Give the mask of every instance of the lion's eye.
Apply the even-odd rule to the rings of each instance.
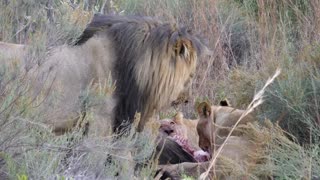
[[[173,125],[176,123],[172,121],[171,120],[170,124]]]

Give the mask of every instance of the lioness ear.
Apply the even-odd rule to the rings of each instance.
[[[202,116],[206,118],[210,116],[212,111],[211,110],[211,106],[210,104],[206,102],[203,102],[199,104],[197,108],[198,113],[200,117]]]
[[[222,100],[221,100],[219,104],[221,105],[219,106],[230,106],[230,104],[228,100],[226,99]]]
[[[174,116],[174,120],[176,124],[182,124],[183,122],[182,123],[183,119],[183,114],[180,112],[179,112]]]
[[[175,47],[175,51],[176,55],[181,57],[185,59],[189,59],[190,53],[192,50],[192,44],[190,40],[184,39],[180,39],[178,40],[177,41]]]

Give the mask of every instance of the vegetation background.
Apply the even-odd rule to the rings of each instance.
[[[212,57],[200,60],[196,77],[192,86],[193,98],[190,104],[180,109],[189,118],[196,118],[194,103],[204,100],[208,100],[215,104],[226,97],[235,108],[246,108],[256,92],[279,66],[283,71],[264,95],[264,102],[258,109],[259,120],[263,123],[267,118],[284,129],[290,141],[284,140],[281,133],[268,147],[267,162],[249,177],[257,179],[262,175],[277,179],[320,179],[320,25],[320,1],[314,0],[160,0],[0,0],[0,41],[27,44],[31,45],[28,59],[41,60],[52,47],[63,44],[72,44],[79,36],[94,13],[153,16],[166,21],[170,21],[185,25],[196,32],[200,33],[214,52]],[[152,152],[152,145],[147,138],[138,140],[145,151],[138,152],[132,157],[126,157],[127,152],[134,150],[134,142],[124,139],[116,144],[108,138],[92,138],[84,140],[79,138],[81,133],[77,132],[57,137],[51,134],[49,129],[43,123],[48,115],[42,111],[40,99],[30,99],[24,94],[30,87],[23,80],[23,75],[15,71],[13,67],[0,67],[0,179],[64,179],[69,178],[98,179],[113,178],[115,170],[119,170],[122,178],[130,178],[133,174],[133,160],[143,160]],[[105,158],[120,147],[124,156],[118,155],[113,164],[105,165]],[[153,162],[142,169],[139,176],[150,177],[155,167]],[[161,113],[163,118],[172,115],[176,109]],[[69,138],[75,139],[71,144]]]

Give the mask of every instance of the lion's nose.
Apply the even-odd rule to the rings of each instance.
[[[165,130],[165,134],[166,133],[169,135],[175,131],[171,130]]]

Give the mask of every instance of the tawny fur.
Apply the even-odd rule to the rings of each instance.
[[[83,111],[84,102],[90,94],[90,88],[96,83],[105,81],[111,72],[111,59],[115,58],[111,41],[106,38],[96,38],[94,37],[81,46],[62,46],[53,48],[48,54],[41,64],[31,62],[28,53],[28,46],[5,43],[1,43],[0,58],[0,62],[9,65],[14,62],[20,70],[21,75],[27,71],[27,76],[26,83],[29,83],[31,88],[29,93],[32,98],[44,98],[39,108],[47,117],[45,122],[53,127],[55,133],[60,134],[75,126],[82,115]],[[99,134],[106,134],[107,129],[111,127],[111,123],[110,119],[112,118],[111,112],[114,105],[112,97],[109,97],[93,104],[96,118],[96,122],[101,121],[94,127],[102,129]],[[42,94],[49,94],[45,97],[38,97]],[[90,106],[85,108],[90,109]]]

